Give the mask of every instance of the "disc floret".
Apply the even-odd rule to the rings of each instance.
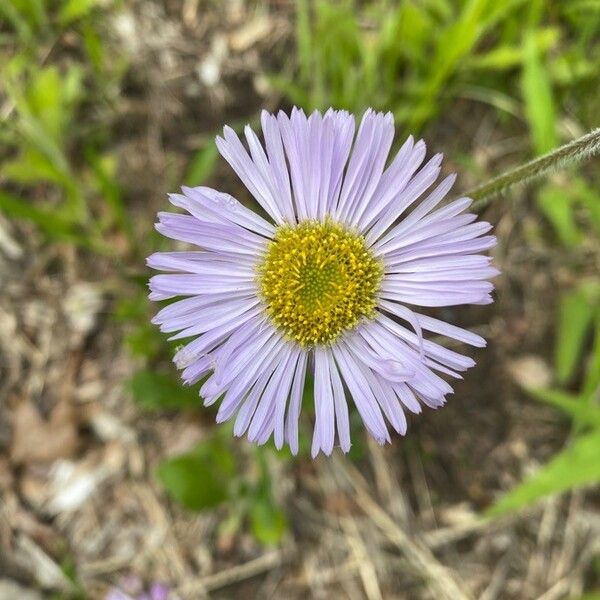
[[[324,345],[331,343],[344,331],[355,327],[361,319],[373,316],[376,305],[376,296],[383,274],[383,267],[367,247],[363,236],[356,234],[340,224],[329,220],[323,222],[308,220],[296,225],[283,225],[277,229],[274,239],[268,244],[265,257],[258,269],[259,291],[272,322],[290,338],[303,346]]]

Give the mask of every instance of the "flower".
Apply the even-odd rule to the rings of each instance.
[[[178,600],[179,597],[172,593],[170,589],[167,585],[160,583],[153,583],[146,592],[144,589],[143,583],[139,577],[132,575],[121,579],[119,587],[112,587],[105,596],[105,600]]]
[[[173,358],[187,385],[204,379],[200,392],[207,407],[220,399],[217,422],[235,418],[234,432],[262,445],[273,435],[277,449],[287,442],[294,453],[298,451],[298,424],[306,375],[313,371],[315,416],[312,455],[332,453],[336,437],[344,453],[351,448],[348,401],[352,399],[367,429],[380,444],[391,441],[386,421],[402,436],[407,428],[405,412],[419,413],[423,404],[438,409],[453,390],[441,374],[456,378],[475,361],[426,338],[424,332],[437,333],[480,348],[486,345],[483,337],[412,310],[411,306],[432,307],[490,303],[493,286],[487,279],[497,274],[488,257],[480,254],[496,244],[489,225],[466,211],[473,201],[463,197],[438,207],[454,184],[455,174],[446,177],[433,187],[441,171],[442,154],[436,154],[425,163],[426,144],[409,137],[386,167],[394,135],[393,115],[366,110],[355,136],[355,117],[344,111],[313,112],[309,117],[295,108],[290,115],[261,113],[264,147],[249,125],[244,131],[249,153],[230,126],[216,139],[218,149],[265,212],[263,217],[226,194],[207,187],[182,188],[183,194],[172,194],[169,201],[189,214],[159,213],[158,231],[167,237],[198,246],[200,250],[156,253],[148,258],[149,267],[168,272],[150,279],[152,301],[187,296],[161,309],[152,321],[175,339],[192,338]]]

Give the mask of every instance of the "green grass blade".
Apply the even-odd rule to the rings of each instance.
[[[459,67],[463,58],[471,52],[483,31],[481,24],[481,20],[489,4],[488,0],[468,0],[457,20],[444,31],[440,35],[437,41],[435,54],[431,62],[431,69],[425,82],[419,103],[416,105],[413,116],[409,122],[411,131],[418,132],[434,112],[441,88],[450,77]]]
[[[559,142],[555,127],[556,121],[556,113],[548,72],[541,61],[535,34],[532,29],[525,34],[523,45],[524,63],[521,84],[523,97],[525,102],[525,110],[531,131],[534,147],[537,154],[542,154],[557,146]]]
[[[308,0],[298,0],[296,11],[296,39],[300,76],[303,81],[309,81],[311,75],[312,53],[312,41],[309,5]]]
[[[582,354],[584,344],[592,323],[593,318],[596,311],[595,304],[597,293],[588,285],[582,284],[577,289],[563,294],[560,299],[559,306],[555,347],[555,368],[559,382],[564,383],[568,382],[574,375]]]
[[[487,516],[494,517],[521,509],[534,503],[542,498],[551,494],[561,493],[577,487],[596,484],[600,479],[600,429],[575,439],[570,446],[558,454],[537,472],[502,498],[487,511]]]
[[[581,234],[575,220],[573,209],[573,198],[570,192],[565,188],[551,183],[542,187],[539,191],[536,198],[536,202],[539,209],[551,224],[557,237],[563,245],[571,248],[577,246],[581,240]]]
[[[528,394],[538,401],[548,404],[562,411],[574,421],[575,421],[578,427],[589,427],[600,428],[600,407],[594,404],[590,404],[585,396],[574,395],[560,390],[546,389],[527,389]]]
[[[21,40],[26,43],[32,38],[32,31],[30,26],[26,19],[19,12],[12,2],[10,0],[0,2],[0,16],[8,22],[14,29]]]
[[[212,140],[196,153],[185,174],[184,179],[186,185],[191,186],[195,186],[203,184],[212,174],[216,166],[219,155],[216,144]]]
[[[60,216],[55,211],[48,209],[44,209],[34,206],[28,202],[5,193],[0,192],[0,211],[4,212],[8,216],[29,221],[36,225],[50,237],[55,239],[73,242],[79,245],[88,246],[88,242],[84,236],[75,230],[72,222],[66,220]]]

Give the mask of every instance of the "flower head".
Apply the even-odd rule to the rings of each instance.
[[[488,279],[498,273],[482,253],[496,244],[488,223],[476,222],[476,215],[466,212],[472,200],[463,197],[440,206],[456,178],[451,174],[436,185],[443,157],[435,155],[425,165],[425,144],[410,137],[386,166],[394,134],[392,115],[366,111],[355,136],[355,117],[344,111],[313,112],[309,117],[295,108],[290,115],[262,113],[263,146],[250,127],[244,129],[249,153],[231,127],[225,127],[223,138],[217,138],[218,149],[265,212],[264,218],[228,195],[206,187],[186,188],[169,199],[188,214],[160,213],[157,228],[165,236],[197,246],[199,250],[156,253],[148,258],[149,266],[166,272],[150,279],[151,299],[158,301],[186,295],[161,310],[153,320],[174,339],[193,338],[174,356],[186,385],[205,379],[200,391],[206,406],[221,399],[217,417],[219,423],[235,416],[234,432],[262,444],[273,435],[279,449],[286,441],[295,453],[298,448],[298,421],[307,370],[314,373],[315,421],[312,452],[332,453],[336,438],[344,452],[350,448],[348,401],[352,400],[368,430],[380,444],[390,440],[387,422],[400,434],[406,433],[405,410],[419,414],[422,405],[439,408],[453,389],[441,375],[458,378],[475,361],[426,338],[424,332],[437,333],[480,348],[486,342],[478,335],[412,310],[414,306],[429,307],[490,303],[493,286]]]
[[[279,227],[273,240],[268,242],[266,254],[258,269],[259,292],[273,324],[290,339],[305,347],[328,344],[336,339],[343,331],[352,329],[364,317],[372,317],[376,306],[376,296],[383,273],[383,265],[367,248],[362,237],[339,224],[328,219],[322,222],[315,220],[308,220],[296,225]]]

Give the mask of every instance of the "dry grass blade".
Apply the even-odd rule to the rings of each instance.
[[[272,551],[250,561],[221,571],[214,574],[188,581],[179,587],[177,591],[183,595],[192,597],[201,596],[207,593],[242,581],[271,570],[282,564],[282,555],[280,551]]]
[[[357,525],[354,519],[349,518],[341,520],[342,527],[346,530],[348,543],[355,558],[357,563],[359,572],[365,591],[368,600],[383,600],[383,596],[378,581],[376,569],[371,559],[362,539]]]
[[[352,466],[335,458],[335,469],[346,477],[356,493],[355,497],[358,504],[375,524],[393,544],[401,550],[409,563],[424,579],[436,598],[450,600],[470,600],[471,597],[458,582],[456,576],[440,563],[425,544],[414,536],[408,536],[368,493],[366,484],[361,474]]]

